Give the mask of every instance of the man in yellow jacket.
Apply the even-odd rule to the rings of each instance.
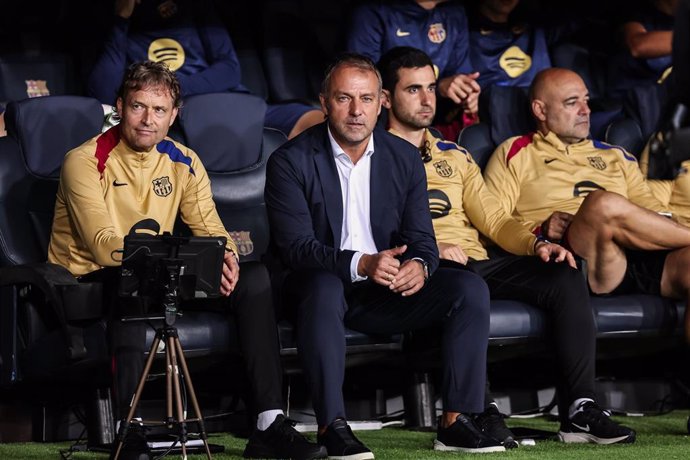
[[[116,108],[122,119],[121,123],[67,153],[62,167],[48,257],[49,261],[63,266],[82,281],[101,281],[104,285],[104,298],[112,309],[109,324],[112,352],[114,356],[114,392],[119,416],[124,417],[144,366],[145,326],[140,322],[125,324],[119,321],[120,305],[116,300],[118,274],[125,235],[142,220],[155,220],[161,232],[172,232],[178,212],[193,234],[199,236],[222,236],[227,238],[220,290],[229,313],[235,316],[240,344],[245,360],[255,406],[258,413],[256,426],[243,455],[253,458],[324,458],[326,449],[308,441],[294,429],[282,412],[282,373],[269,277],[266,269],[260,263],[243,263],[241,279],[236,246],[225,229],[213,203],[210,180],[196,153],[166,136],[181,106],[179,81],[165,64],[147,61],[130,66],[121,87]],[[135,425],[129,429],[120,458],[148,459],[149,455],[143,427]]]

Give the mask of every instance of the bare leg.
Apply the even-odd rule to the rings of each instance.
[[[623,248],[643,250],[658,250],[684,248],[690,246],[690,228],[683,226],[653,212],[635,205],[621,195],[603,191],[596,191],[589,194],[575,216],[568,230],[568,242],[576,254],[588,261],[588,280],[593,293],[606,293],[612,291],[622,281],[627,264]]]
[[[666,297],[681,299],[685,299],[686,303],[685,320],[684,319],[686,341],[690,344],[690,248],[684,248],[671,252],[667,257],[664,266],[661,282],[661,294]]]
[[[291,139],[299,134],[303,131],[310,127],[320,123],[324,121],[325,116],[322,110],[318,109],[314,109],[303,114],[297,121],[288,135],[288,139]]]

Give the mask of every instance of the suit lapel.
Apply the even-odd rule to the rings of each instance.
[[[385,215],[384,208],[386,204],[391,205],[388,202],[391,182],[395,178],[390,174],[393,170],[392,159],[389,151],[381,146],[381,133],[376,130],[374,138],[374,153],[371,158],[370,185],[370,219],[374,240],[379,251],[389,249],[390,242],[382,239],[385,237],[385,231],[379,224]]]
[[[340,182],[333,154],[325,127],[326,123],[324,123],[324,128],[321,132],[321,141],[314,144],[314,159],[315,165],[319,178],[325,202],[326,215],[334,238],[333,244],[338,248],[340,244],[343,218],[342,193]]]

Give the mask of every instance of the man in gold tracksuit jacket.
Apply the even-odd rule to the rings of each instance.
[[[262,458],[322,458],[327,455],[324,448],[308,441],[294,429],[282,412],[282,373],[270,282],[267,270],[262,264],[253,262],[242,263],[242,278],[235,244],[229,236],[216,210],[207,173],[196,153],[166,136],[181,106],[179,82],[167,65],[148,61],[131,65],[125,77],[117,102],[117,111],[122,119],[120,124],[84,143],[67,154],[62,168],[49,250],[49,261],[63,266],[82,281],[99,281],[103,283],[104,301],[110,308],[108,325],[111,351],[114,356],[114,394],[119,417],[125,417],[131,411],[128,406],[135,391],[143,368],[146,326],[142,321],[121,322],[123,304],[117,297],[118,267],[121,263],[124,236],[143,220],[155,221],[159,232],[172,232],[178,212],[195,236],[222,236],[228,239],[220,278],[221,306],[234,316],[237,324],[236,331],[246,366],[257,422],[244,453],[245,457]],[[118,436],[125,437],[120,458],[150,458],[143,428],[135,424],[126,431],[122,427]]]
[[[653,196],[633,156],[619,148],[588,139],[590,110],[588,106],[589,95],[585,84],[577,74],[566,69],[552,68],[539,72],[530,88],[531,110],[537,121],[538,132],[505,141],[496,151],[488,163],[484,175],[488,188],[498,197],[505,209],[532,231],[554,241],[563,241],[577,255],[587,261],[589,287],[594,294],[641,292],[690,301],[690,278],[687,274],[690,263],[690,228],[658,214],[665,208]],[[686,315],[686,335],[690,339],[690,315]]]

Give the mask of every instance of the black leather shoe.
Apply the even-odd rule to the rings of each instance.
[[[330,424],[324,433],[318,435],[318,443],[326,447],[329,458],[336,458],[340,460],[369,460],[374,459],[373,453],[360,441],[356,438],[348,424],[344,419],[337,419]]]
[[[294,423],[282,415],[278,415],[273,423],[264,431],[255,429],[248,441],[243,454],[244,458],[287,458],[297,460],[307,460],[323,458],[327,458],[327,453],[325,448],[315,443],[310,442],[301,434],[294,429]]]
[[[493,452],[500,452],[505,450],[501,443],[482,432],[476,425],[472,419],[460,413],[453,424],[446,428],[442,428],[441,423],[439,423],[437,433],[437,438],[434,442],[434,450],[445,451],[456,451],[476,453]]]
[[[519,446],[514,435],[506,425],[504,420],[506,415],[501,414],[496,406],[491,404],[484,412],[476,416],[474,420],[476,424],[481,430],[485,434],[498,441],[507,449],[516,448]]]

